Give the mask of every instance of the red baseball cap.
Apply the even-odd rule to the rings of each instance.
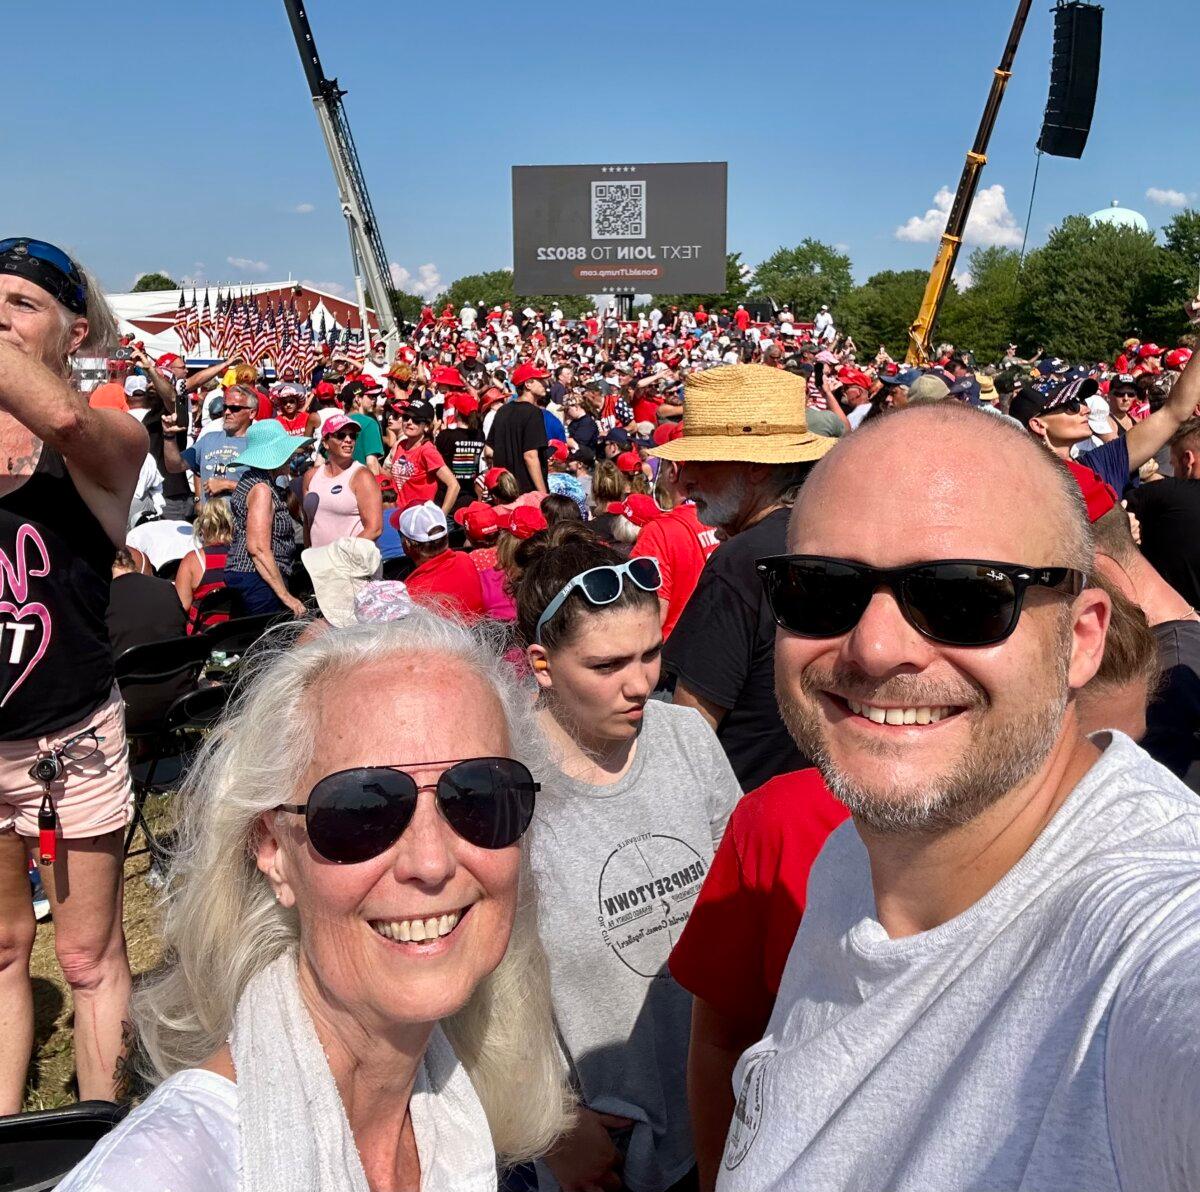
[[[1086,503],[1089,521],[1094,522],[1118,505],[1118,496],[1114,488],[1106,482],[1093,470],[1073,460],[1065,460],[1066,464],[1079,486]]]
[[[158,369],[166,368],[175,363],[181,363],[182,361],[179,355],[172,353],[165,353],[156,359],[155,366]]]
[[[504,390],[497,386],[493,385],[483,391],[481,396],[482,404],[486,407],[497,404],[503,404],[507,399],[507,395]]]
[[[315,397],[319,399],[333,397],[335,397],[337,392],[333,384],[326,381],[322,381],[316,385],[313,391]]]
[[[480,404],[477,398],[465,390],[447,395],[445,403],[445,407],[465,416],[477,412]]]
[[[478,346],[474,341],[464,341],[459,344],[459,354],[465,358],[473,358],[478,356],[479,350]]]
[[[661,446],[683,436],[683,427],[681,423],[675,422],[664,422],[657,427],[652,435],[655,446]]]
[[[528,539],[534,534],[548,528],[547,519],[538,507],[524,505],[496,511],[499,527],[511,533],[519,539]]]
[[[1176,370],[1180,370],[1186,366],[1192,357],[1192,350],[1185,348],[1176,348],[1165,355],[1164,362],[1169,369]]]
[[[363,386],[365,390],[370,391],[380,389],[380,383],[370,374],[365,373],[360,375],[357,379]]]
[[[476,501],[454,512],[454,521],[464,528],[471,541],[478,544],[494,539],[499,534],[500,523],[497,511],[492,507],[481,501]]]
[[[556,439],[551,439],[548,444],[553,458],[560,462],[566,462],[570,453],[567,445],[564,441]]]
[[[457,368],[446,366],[439,366],[433,370],[431,379],[433,384],[456,389],[465,389],[465,383]]]
[[[490,491],[498,484],[500,479],[503,475],[508,474],[508,470],[501,467],[493,467],[484,474],[483,479],[485,488]]]
[[[629,494],[622,502],[609,502],[605,510],[610,514],[620,514],[636,526],[641,527],[658,518],[664,516],[664,512],[648,494]]]
[[[1162,354],[1164,349],[1153,343],[1145,344],[1138,348],[1137,354],[1139,358],[1147,358]]]
[[[514,385],[518,388],[526,382],[535,379],[546,379],[549,375],[548,371],[540,368],[530,362],[521,363],[514,371],[511,378]]]
[[[870,380],[864,373],[857,369],[847,366],[838,369],[838,378],[844,386],[858,386],[864,389],[870,389]]]
[[[640,470],[642,462],[640,455],[634,451],[628,451],[619,454],[615,460],[615,464],[620,471],[627,474],[633,474]]]

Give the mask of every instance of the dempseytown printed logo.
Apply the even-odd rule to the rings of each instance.
[[[706,862],[688,843],[675,837],[645,833],[621,842],[610,854],[601,870],[598,886],[598,922],[605,942],[625,965],[640,975],[652,978],[664,974],[667,957],[685,925],[708,868]]]
[[[778,1053],[774,1048],[753,1054],[747,1061],[743,1073],[741,1087],[730,1127],[723,1161],[726,1169],[733,1170],[746,1158],[756,1137],[762,1118],[764,1098],[764,1085],[770,1063]]]

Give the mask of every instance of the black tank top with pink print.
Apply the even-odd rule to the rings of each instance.
[[[60,454],[44,444],[35,471],[19,489],[0,497],[0,741],[24,740],[52,734],[83,719],[106,701],[114,681],[113,660],[105,622],[115,549],[109,537],[78,491]]]

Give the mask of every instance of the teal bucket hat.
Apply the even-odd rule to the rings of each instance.
[[[253,422],[248,431],[246,445],[239,456],[231,462],[237,465],[266,470],[271,470],[281,467],[297,452],[309,446],[313,440],[309,438],[301,438],[288,433],[280,422],[272,418]]]

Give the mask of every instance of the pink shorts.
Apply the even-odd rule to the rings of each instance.
[[[95,753],[76,761],[64,760],[64,776],[51,784],[50,791],[58,817],[58,835],[65,839],[93,838],[127,826],[131,818],[133,799],[128,763],[123,702],[115,686],[108,702],[76,724],[45,737],[21,741],[0,741],[0,831],[14,830],[23,837],[38,837],[38,814],[45,787],[30,777],[29,770],[39,751],[55,748],[77,733],[93,728],[103,739]]]

